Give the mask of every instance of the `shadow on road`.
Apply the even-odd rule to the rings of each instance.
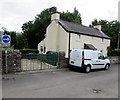
[[[86,73],[83,69],[79,68],[69,68],[70,71],[72,71],[80,73]],[[104,71],[108,71],[104,69],[91,69],[90,73],[91,72],[95,72]]]

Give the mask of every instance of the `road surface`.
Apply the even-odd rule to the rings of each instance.
[[[20,74],[3,75],[2,88],[3,98],[118,98],[118,64],[113,64],[115,65],[111,65],[111,67],[108,71],[102,70],[93,71],[89,73],[83,73],[69,70],[69,69],[58,70],[46,71],[41,71],[36,73],[32,73]]]

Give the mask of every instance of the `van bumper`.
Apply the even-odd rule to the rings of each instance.
[[[79,66],[79,67],[74,65],[70,65],[69,63],[69,68],[72,69],[84,70],[86,66],[86,65]]]

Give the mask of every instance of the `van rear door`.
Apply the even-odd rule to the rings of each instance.
[[[72,65],[80,67],[82,63],[82,51],[80,50],[72,50],[70,54],[70,59],[69,64]]]

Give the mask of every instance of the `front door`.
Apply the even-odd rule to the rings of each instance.
[[[98,68],[104,68],[105,64],[105,59],[103,58],[105,58],[103,54],[102,53],[98,53],[98,60],[97,65],[98,63]]]
[[[98,53],[98,57],[99,58],[95,59],[92,60],[93,68],[94,69],[104,68],[105,66],[105,62],[104,55],[102,53]]]

